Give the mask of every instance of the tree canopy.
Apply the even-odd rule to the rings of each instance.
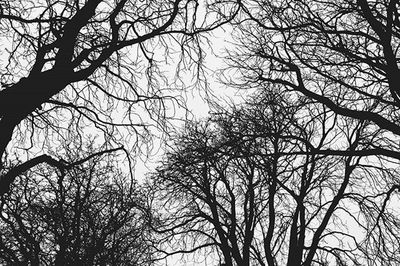
[[[171,253],[202,252],[212,254],[227,265],[330,265],[332,261],[339,265],[395,265],[399,262],[397,238],[399,232],[397,211],[394,207],[397,199],[391,202],[391,185],[397,181],[398,167],[389,163],[384,157],[379,157],[372,164],[366,156],[356,152],[374,145],[370,141],[369,122],[348,120],[339,122],[338,116],[328,109],[316,108],[312,101],[298,102],[292,92],[279,93],[266,89],[242,107],[216,114],[204,122],[189,123],[185,131],[175,139],[175,143],[154,175],[152,186],[156,187],[154,209],[158,211],[157,232],[166,237],[165,246],[173,245]],[[340,142],[341,150],[333,150]]]
[[[0,3],[0,36],[3,49],[0,55],[0,262],[11,264],[50,265],[109,265],[156,264],[176,255],[190,256],[199,261],[206,259],[220,265],[400,265],[399,191],[400,95],[399,85],[400,3],[394,0],[346,0],[332,1],[302,0],[246,1],[188,0],[75,0],[7,0]],[[134,169],[141,145],[151,147],[153,131],[157,129],[165,133],[161,146],[164,153],[157,168],[146,176],[134,176]],[[184,94],[203,87],[210,88],[210,116],[191,121],[187,116],[176,122],[174,108],[187,108]],[[217,66],[221,86],[208,82],[207,52],[212,49],[215,31],[226,33],[231,41],[224,52],[214,51],[226,63]],[[243,98],[224,101],[212,96],[214,90],[237,89]]]
[[[148,221],[150,213],[146,200],[145,191],[130,176],[123,173],[118,159],[122,155],[111,151],[91,157],[63,171],[45,164],[25,173],[11,186],[11,191],[3,198],[0,222],[1,233],[0,237],[0,262],[10,265],[152,265],[156,252],[153,247]],[[64,156],[73,161],[81,154],[72,150]],[[88,143],[88,147],[83,147],[86,154],[93,154],[94,147],[92,143]],[[72,147],[71,143],[63,143]]]
[[[162,82],[163,76],[159,67],[161,62],[180,52],[180,63],[176,63],[177,70],[183,70],[194,64],[198,66],[197,74],[201,76],[202,46],[202,34],[230,21],[239,7],[234,3],[183,1],[112,1],[100,0],[78,1],[35,1],[19,0],[2,2],[0,10],[0,31],[6,46],[3,56],[6,61],[1,68],[0,115],[0,153],[2,174],[0,184],[3,194],[15,177],[38,163],[52,163],[45,157],[37,158],[38,149],[46,152],[46,146],[54,147],[63,139],[70,138],[69,131],[79,132],[83,139],[89,134],[101,135],[102,141],[112,147],[125,145],[127,150],[134,152],[130,147],[139,145],[138,139],[147,137],[149,120],[161,121],[165,114],[165,103],[171,96],[162,92],[164,87],[171,86]],[[15,157],[22,158],[21,153],[28,159],[23,162],[16,162]]]

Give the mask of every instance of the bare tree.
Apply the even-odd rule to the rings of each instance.
[[[266,89],[242,108],[216,115],[203,123],[189,124],[185,131],[176,140],[161,166],[153,177],[153,186],[157,187],[155,209],[160,211],[153,224],[157,231],[166,238],[163,249],[166,255],[201,252],[213,254],[227,265],[345,265],[349,263],[356,265],[397,265],[400,257],[389,251],[398,248],[395,231],[399,230],[395,211],[382,210],[387,218],[378,217],[377,213],[386,202],[384,198],[386,184],[371,186],[374,181],[392,177],[396,170],[382,161],[371,166],[363,153],[371,149],[369,123],[350,120],[338,121],[338,115],[322,106],[305,99],[299,102],[296,93]],[[382,249],[387,253],[379,259],[375,252],[381,248],[371,248],[367,243],[374,232],[368,228],[370,224],[382,222],[387,229],[390,225],[392,232],[381,232],[380,238],[387,241]],[[371,208],[369,212],[364,212],[364,208]]]
[[[397,92],[399,36],[399,1],[370,1],[362,0],[346,1],[250,1],[243,3],[241,19],[246,21],[238,25],[237,37],[239,48],[229,56],[233,67],[241,71],[244,83],[261,84],[259,83],[276,84],[297,92],[324,105],[341,116],[372,122],[371,127],[390,138],[382,138],[381,142],[375,143],[377,154],[383,154],[399,159],[397,150],[400,128],[398,123],[399,99]]]
[[[352,123],[366,123],[362,143],[369,143],[357,147],[353,152],[347,151],[347,155],[354,154],[365,156],[361,163],[363,171],[359,173],[356,168],[354,178],[349,181],[356,184],[348,194],[351,204],[343,210],[354,215],[354,228],[359,228],[360,234],[355,230],[350,235],[355,237],[353,253],[361,255],[347,257],[347,261],[340,256],[338,264],[373,265],[397,265],[399,260],[397,253],[400,233],[394,221],[398,215],[395,205],[398,204],[399,180],[396,174],[400,156],[398,151],[399,139],[399,98],[398,94],[399,28],[399,1],[354,1],[292,1],[250,1],[242,2],[242,12],[236,28],[237,50],[230,53],[228,57],[233,70],[240,71],[240,80],[228,83],[244,87],[253,87],[277,86],[283,91],[291,91],[300,98],[304,97],[317,103],[338,115],[338,126],[342,126],[345,121]],[[340,142],[331,147],[330,154],[336,154],[341,151]],[[309,256],[303,265],[311,265],[313,257]],[[388,166],[393,169],[389,170],[381,166]],[[327,245],[326,250],[334,250]],[[343,250],[335,250],[339,255]],[[317,248],[310,245],[310,250]]]
[[[0,31],[6,47],[2,56],[5,61],[1,70],[0,113],[0,144],[1,170],[0,187],[1,194],[5,193],[12,182],[22,171],[43,162],[37,154],[49,147],[56,147],[58,142],[69,137],[69,131],[81,132],[83,138],[94,130],[101,135],[101,141],[112,146],[130,143],[129,145],[137,144],[134,138],[146,137],[146,132],[140,132],[145,125],[146,115],[151,118],[162,117],[165,110],[163,105],[168,96],[162,93],[159,66],[161,59],[167,58],[174,53],[174,47],[179,47],[181,54],[180,69],[187,69],[196,62],[201,65],[203,58],[201,33],[207,32],[229,21],[234,15],[238,7],[234,2],[225,3],[218,1],[138,1],[130,0],[46,1],[15,0],[2,2],[0,8]],[[26,157],[24,162],[15,159]],[[147,75],[147,82],[142,81]]]
[[[50,166],[37,166],[20,178],[11,186],[11,191],[4,196],[1,212],[0,223],[1,232],[0,237],[0,262],[9,265],[151,265],[155,257],[150,230],[148,226],[149,209],[147,208],[145,191],[128,176],[124,175],[118,167],[116,161],[121,159],[119,152],[108,152],[82,160],[76,157],[83,153],[89,154],[93,154],[94,147],[89,144],[84,153],[71,151],[67,156],[73,161],[81,161],[81,163],[63,171],[55,170]]]

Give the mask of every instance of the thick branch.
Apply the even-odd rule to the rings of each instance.
[[[117,147],[119,148],[110,149],[98,152],[78,161],[70,163],[67,162],[62,159],[59,160],[55,159],[48,155],[41,155],[25,162],[19,165],[14,167],[10,170],[4,175],[0,177],[0,195],[3,195],[8,192],[11,184],[15,179],[18,176],[38,165],[44,163],[59,169],[61,171],[65,171],[84,163],[89,160],[97,156],[100,156],[106,153],[111,153],[123,149],[123,147]]]

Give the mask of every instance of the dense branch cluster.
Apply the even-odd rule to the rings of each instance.
[[[14,163],[15,157],[21,157],[22,152],[30,161],[38,151],[57,145],[64,140],[72,137],[71,132],[79,132],[79,137],[84,139],[92,135],[100,135],[101,141],[112,147],[125,145],[134,155],[143,141],[149,143],[149,125],[164,125],[167,109],[172,104],[183,103],[167,89],[173,82],[166,83],[159,67],[163,58],[180,58],[173,53],[180,53],[185,62],[174,66],[177,70],[190,67],[198,61],[199,67],[203,59],[201,43],[202,34],[228,22],[239,7],[232,2],[222,13],[219,1],[199,3],[191,1],[103,1],[99,0],[83,1],[33,1],[19,0],[2,3],[0,11],[0,29],[3,38],[9,46],[4,55],[6,62],[1,70],[0,111],[0,172]],[[15,178],[5,174],[0,180],[1,186],[5,187]]]
[[[4,48],[0,58],[0,263],[10,265],[156,265],[178,257],[215,265],[303,265],[400,265],[400,214],[396,206],[399,202],[400,84],[399,56],[400,42],[400,3],[395,0],[341,0],[337,1],[297,0],[221,0],[150,0],[16,0],[0,2],[0,39]],[[226,65],[220,67],[221,83],[232,89],[240,89],[242,103],[224,104],[214,99],[209,117],[194,121],[185,120],[182,129],[172,130],[166,126],[173,117],[175,107],[185,107],[184,94],[207,81],[207,44],[212,44],[214,31],[229,33],[232,41],[219,56],[225,58]],[[153,130],[161,130],[169,136],[159,167],[146,177],[135,176],[133,170],[141,144],[151,148]]]
[[[63,171],[57,170],[49,166],[41,167],[21,177],[18,181],[14,183],[10,194],[3,198],[1,221],[0,261],[13,265],[97,265],[106,263],[113,265],[149,265],[152,260],[151,244],[147,245],[142,244],[152,242],[147,223],[148,210],[143,192],[138,185],[133,182],[118,169],[118,155],[114,152],[108,152],[93,157],[80,164],[69,167]],[[87,152],[93,149],[90,145]],[[77,155],[69,154],[71,158]]]
[[[374,259],[378,265],[385,262],[397,263],[399,259],[397,255],[398,243],[386,240],[398,237],[398,211],[386,208],[388,203],[393,207],[390,194],[398,188],[396,184],[398,169],[396,165],[390,166],[390,160],[379,155],[373,165],[362,152],[373,146],[368,128],[369,123],[364,122],[344,121],[338,127],[339,115],[322,107],[316,108],[312,101],[301,102],[284,100],[297,98],[293,92],[279,93],[264,88],[263,92],[252,99],[244,106],[212,116],[210,120],[202,123],[189,124],[185,132],[176,138],[174,148],[166,156],[164,163],[153,177],[153,185],[156,189],[154,210],[159,210],[158,219],[164,220],[157,232],[165,236],[165,250],[172,250],[167,246],[177,238],[181,252],[209,248],[217,249],[221,259],[227,265],[313,265],[317,263],[329,265],[330,261],[363,265]],[[381,215],[386,217],[383,222]]]

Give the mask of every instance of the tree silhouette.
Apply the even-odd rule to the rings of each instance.
[[[260,83],[277,84],[302,94],[320,103],[341,116],[361,120],[371,121],[378,132],[392,136],[391,140],[384,138],[382,143],[375,143],[376,154],[384,154],[398,159],[397,142],[400,129],[398,122],[399,100],[397,85],[398,74],[399,26],[398,1],[370,1],[362,0],[346,1],[323,1],[250,1],[242,6],[243,16],[248,20],[241,24],[237,32],[240,48],[230,56],[233,67],[240,69],[245,80],[250,83]]]
[[[37,166],[19,178],[11,187],[11,191],[4,196],[0,220],[0,262],[9,265],[151,265],[154,259],[155,252],[152,248],[152,240],[147,221],[149,213],[146,203],[145,191],[130,178],[120,171],[116,162],[121,157],[115,152],[107,152],[89,159],[64,171],[59,170],[47,165]],[[79,152],[70,151],[66,156],[78,161]],[[92,154],[94,148],[89,144],[84,153]]]
[[[355,248],[366,261],[352,257],[347,264],[396,265],[399,259],[396,255],[399,231],[393,222],[398,214],[393,207],[398,201],[399,181],[396,175],[385,169],[382,165],[396,168],[398,164],[399,127],[398,119],[399,109],[398,83],[399,17],[399,1],[358,1],[254,1],[242,2],[242,23],[238,24],[237,30],[238,49],[230,53],[229,58],[233,69],[240,72],[241,80],[234,85],[244,87],[252,87],[277,86],[283,91],[287,90],[312,100],[338,115],[338,126],[347,121],[354,123],[367,123],[362,142],[369,145],[358,147],[353,151],[347,150],[347,154],[365,156],[364,168],[369,169],[368,177],[359,181],[363,175],[359,174],[352,182],[363,188],[366,181],[369,185],[368,189],[350,193],[352,201],[357,203],[360,216],[354,219],[361,231],[366,233],[362,242],[358,242]],[[331,149],[328,154],[343,153],[339,145]],[[309,266],[313,261],[310,256],[304,263]],[[347,263],[341,258],[337,264],[342,265]],[[393,208],[388,208],[386,204],[391,204]],[[316,246],[309,246],[312,251]],[[351,235],[356,236],[355,230]]]
[[[396,255],[398,224],[397,211],[385,207],[390,195],[386,193],[387,185],[384,181],[395,177],[397,170],[382,161],[370,165],[362,153],[373,145],[370,141],[369,123],[351,120],[339,122],[337,114],[306,99],[299,101],[294,92],[265,89],[243,107],[215,115],[205,122],[190,124],[177,139],[153,179],[152,185],[157,188],[154,204],[159,213],[154,227],[166,239],[163,248],[166,255],[204,251],[221,257],[226,265],[329,265],[332,261],[339,265],[396,265],[400,258]],[[333,149],[339,144],[344,150]]]
[[[19,174],[37,164],[46,162],[51,164],[48,158],[34,156],[41,150],[56,146],[60,139],[69,139],[68,131],[80,132],[83,139],[89,132],[96,131],[109,146],[120,146],[130,141],[131,146],[137,143],[134,138],[146,137],[146,132],[141,130],[145,125],[146,116],[156,119],[163,116],[163,100],[168,99],[161,91],[159,80],[161,73],[158,69],[160,58],[171,56],[175,45],[181,50],[181,66],[186,66],[196,62],[200,65],[203,58],[200,34],[211,30],[230,20],[237,10],[236,4],[232,2],[227,5],[219,1],[198,3],[197,1],[132,1],[124,0],[116,1],[100,0],[78,1],[2,1],[0,9],[0,30],[7,49],[3,55],[7,62],[1,71],[0,112],[0,154],[2,175],[0,179],[1,194],[7,191],[9,185]],[[14,158],[21,158],[22,152],[27,159],[24,163]],[[147,75],[148,82],[142,82]],[[17,164],[22,167],[15,168]]]
[[[108,0],[13,0],[5,0],[0,4],[0,32],[4,49],[0,57],[0,201],[0,263],[15,265],[67,264],[72,265],[144,265],[175,254],[190,254],[213,257],[220,265],[400,265],[400,238],[399,181],[400,137],[399,110],[400,104],[398,55],[400,35],[399,2],[391,0],[350,0],[328,1],[278,0],[274,1]],[[204,57],[203,44],[209,40],[208,32],[228,23],[236,44],[228,52],[224,80],[227,85],[256,92],[243,105],[217,107],[208,119],[198,122],[187,121],[183,132],[177,134],[161,165],[151,177],[148,188],[141,187],[120,168],[118,153],[124,153],[128,166],[123,165],[129,173],[140,144],[151,145],[150,125],[165,126],[171,105],[184,104],[173,90],[181,86],[187,73],[199,80],[207,78],[202,66]],[[161,66],[172,62],[176,73],[171,75]]]

